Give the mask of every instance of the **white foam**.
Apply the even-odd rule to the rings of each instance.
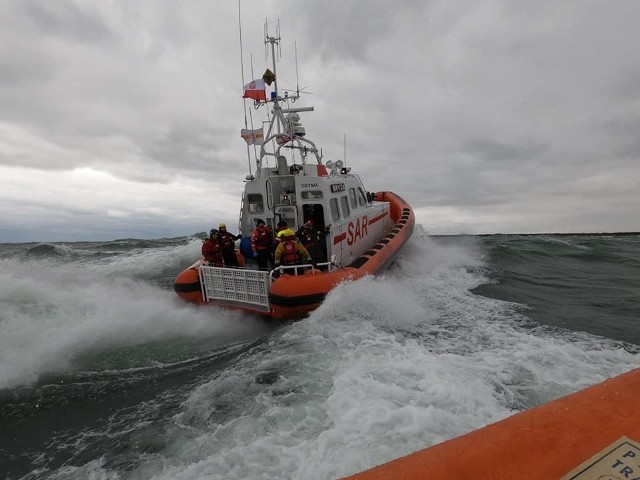
[[[86,479],[95,480],[119,480],[122,478],[119,473],[110,471],[104,467],[105,462],[103,456],[101,458],[91,461],[84,465],[80,466],[64,466],[54,472],[36,471],[31,472],[31,476],[35,475],[37,477],[46,474],[46,478],[50,480]]]
[[[171,245],[155,248],[143,248],[135,249],[119,255],[99,258],[82,264],[80,268],[87,268],[102,275],[107,274],[113,276],[133,277],[137,278],[158,275],[167,270],[175,270],[189,265],[201,256],[202,240],[193,238],[185,244]]]
[[[113,271],[83,269],[75,265],[53,265],[46,262],[19,263],[11,260],[2,260],[0,264],[0,389],[33,383],[44,373],[59,373],[73,368],[73,358],[88,352],[175,338],[192,337],[196,338],[211,337],[213,344],[231,342],[243,337],[260,335],[264,328],[261,322],[234,312],[213,308],[197,308],[180,301],[173,292],[156,287],[145,282],[113,275]]]
[[[246,352],[194,389],[162,435],[163,451],[142,456],[127,477],[141,479],[227,479],[231,478],[328,480],[345,476],[502,419],[520,410],[595,383],[640,365],[639,359],[609,340],[586,334],[532,326],[521,314],[522,306],[473,295],[468,290],[483,283],[483,252],[477,239],[411,239],[394,266],[381,279],[371,277],[341,285],[329,294],[323,304],[308,318],[275,331],[260,344]],[[114,274],[99,276],[94,269],[79,277],[77,270],[51,269],[16,272],[13,278],[0,281],[15,288],[2,299],[26,325],[18,332],[21,322],[9,322],[8,336],[0,340],[10,351],[2,360],[11,362],[3,377],[15,381],[20,366],[35,375],[47,368],[46,362],[71,362],[66,349],[91,348],[180,335],[184,333],[214,335],[233,326],[238,318],[217,312],[215,317],[173,301],[173,294]],[[111,478],[115,474],[100,460],[81,467],[66,468],[60,478]],[[36,364],[14,344],[21,342],[40,359]],[[28,293],[40,287],[47,293],[40,297]],[[76,293],[81,284],[87,292],[79,299]],[[125,260],[114,271],[126,271]]]
[[[616,347],[614,342],[587,335],[525,327],[517,305],[472,295],[468,290],[484,281],[481,274],[482,254],[478,244],[443,243],[417,239],[410,242],[399,261],[382,279],[370,278],[342,285],[330,294],[320,308],[307,319],[290,326],[193,391],[167,434],[168,448],[137,471],[144,478],[171,479],[281,478],[302,479],[333,479],[356,472],[498,420],[527,407],[583,387],[638,366],[638,358]]]

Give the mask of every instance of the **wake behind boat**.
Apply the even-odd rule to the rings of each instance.
[[[176,277],[174,289],[182,299],[200,304],[211,304],[240,309],[276,318],[294,318],[302,316],[316,308],[330,291],[342,282],[380,273],[393,261],[402,246],[411,236],[415,222],[413,210],[400,196],[388,191],[373,193],[367,191],[360,178],[341,160],[323,162],[322,150],[306,136],[306,132],[300,121],[300,113],[313,111],[313,107],[293,107],[300,98],[300,91],[282,96],[277,87],[275,53],[280,37],[267,35],[265,42],[271,46],[273,72],[267,69],[263,77],[245,85],[244,98],[252,99],[255,108],[267,107],[269,120],[266,135],[262,129],[242,130],[242,136],[248,144],[260,145],[255,174],[250,171],[246,177],[239,222],[239,231],[242,238],[236,253],[239,267],[214,266],[202,258]],[[265,261],[258,262],[255,242],[250,239],[258,224],[263,224],[271,237],[279,224],[287,226],[272,242],[282,244],[275,252],[276,268],[265,267]],[[301,227],[312,228],[315,237],[314,254],[295,260],[292,246],[304,233]],[[269,244],[272,266],[274,245]],[[267,90],[273,83],[273,90],[267,98]]]

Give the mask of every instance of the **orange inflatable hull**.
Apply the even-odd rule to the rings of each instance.
[[[199,260],[187,269],[181,272],[176,278],[174,284],[174,290],[180,298],[186,301],[201,304],[199,303],[204,303],[198,269],[201,265],[206,263],[203,259]]]
[[[284,275],[273,281],[270,288],[269,301],[271,308],[270,312],[249,311],[281,319],[298,318],[317,308],[330,290],[343,281],[354,280],[382,272],[393,260],[402,246],[410,237],[413,231],[415,220],[413,211],[407,202],[393,192],[377,192],[374,200],[390,202],[390,217],[394,225],[388,234],[348,266],[333,272],[308,271],[305,275]],[[177,276],[174,287],[178,296],[190,302],[203,303],[198,272],[198,268],[205,260],[200,260]]]
[[[602,479],[606,480],[640,478],[640,451],[626,445],[618,452],[611,446],[623,436],[640,442],[640,403],[637,398],[640,391],[640,368],[597,385],[521,413],[494,424],[347,478],[351,480],[422,480],[426,479],[473,480],[517,479],[521,480]],[[605,473],[590,473],[598,467],[604,469]],[[602,466],[594,464],[599,459],[603,460]]]

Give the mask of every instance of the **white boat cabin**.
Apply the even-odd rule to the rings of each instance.
[[[388,232],[390,228],[389,204],[385,202],[374,202],[357,175],[350,173],[350,169],[344,167],[341,161],[313,164],[289,164],[283,155],[278,155],[278,167],[264,167],[260,169],[260,178],[248,176],[243,199],[240,220],[240,229],[243,236],[250,236],[259,218],[275,230],[281,220],[287,221],[288,228],[297,231],[308,218],[313,221],[314,227],[328,232],[321,247],[324,257],[323,261],[331,261],[336,267],[347,266]]]

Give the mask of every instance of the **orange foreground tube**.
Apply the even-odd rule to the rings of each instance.
[[[424,480],[485,479],[558,480],[601,451],[610,451],[606,448],[623,436],[640,442],[640,368],[592,387],[512,416],[502,421],[347,478],[354,480]],[[595,478],[618,479],[640,478],[640,455],[621,455],[617,459],[607,460],[606,467],[612,470],[613,475],[593,476],[586,472],[566,478],[585,479]]]

